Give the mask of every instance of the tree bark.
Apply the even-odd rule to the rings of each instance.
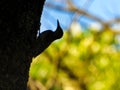
[[[42,51],[47,47],[50,45],[48,45],[44,48],[42,47],[38,47],[40,46],[35,44],[40,43],[41,43],[41,40],[38,39],[41,37],[36,38],[37,32],[40,26],[40,19],[44,2],[46,0],[0,0],[0,90],[26,90],[27,88],[27,83],[29,75],[29,70],[30,64],[32,60],[32,57],[35,56]],[[53,42],[55,39],[54,37]],[[43,41],[46,42],[47,44],[47,41]],[[37,53],[37,54],[34,53],[38,52]]]

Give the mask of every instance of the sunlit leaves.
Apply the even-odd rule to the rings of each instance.
[[[30,73],[31,77],[37,79],[49,90],[99,90],[119,90],[120,88],[120,63],[119,40],[118,36],[114,35],[115,34],[108,30],[98,31],[94,31],[90,30],[82,31],[75,33],[74,34],[75,29],[71,31],[65,31],[64,36],[62,39],[58,40],[53,43],[40,55],[36,58],[31,66],[31,70]]]
[[[32,78],[40,80],[42,83],[46,83],[47,82],[47,78],[48,79],[51,77],[52,73],[53,65],[48,62],[50,61],[47,61],[47,58],[43,58],[46,56],[42,56],[40,61],[39,61],[35,59],[34,61],[35,62],[31,64],[31,67],[35,67],[30,69],[30,74],[32,77]]]

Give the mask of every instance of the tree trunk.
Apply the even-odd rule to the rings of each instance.
[[[32,60],[32,58],[34,55],[34,51],[33,49],[35,45],[34,45],[37,39],[36,38],[37,31],[39,28],[40,18],[42,10],[43,5],[45,0],[0,0],[0,90],[26,90],[27,83],[28,79],[29,67]]]

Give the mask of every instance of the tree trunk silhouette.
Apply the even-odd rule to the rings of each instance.
[[[43,39],[48,37],[46,36],[50,36],[53,34],[49,33],[46,33],[50,35],[45,35],[45,36],[41,34],[40,35],[38,38],[36,37],[37,33],[38,28],[39,30],[40,24],[40,19],[44,2],[46,0],[0,0],[0,90],[26,90],[27,88],[27,83],[29,75],[29,70],[30,64],[32,60],[32,57],[34,57],[40,53],[46,48],[47,48],[52,41],[61,37],[63,33],[61,28],[59,27],[56,29],[57,33],[50,38],[52,38],[51,40],[45,39],[45,40]],[[52,37],[56,35],[59,37]]]

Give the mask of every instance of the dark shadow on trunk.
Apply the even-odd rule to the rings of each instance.
[[[40,18],[42,10],[44,3],[45,0],[0,0],[0,90],[26,90],[28,78],[30,76],[28,76],[30,64],[32,60],[32,57],[34,57],[41,53],[44,49],[48,47],[50,43],[56,39],[60,38],[62,36],[63,32],[61,32],[61,28],[59,26],[57,29],[58,33],[54,35],[51,35],[56,32],[48,33],[47,32],[47,36],[53,36],[55,37],[50,37],[53,39],[48,40],[46,36],[41,34],[40,35],[37,39],[36,36],[38,28],[39,30],[40,24],[39,26],[40,20]],[[57,34],[58,37],[56,37]]]

